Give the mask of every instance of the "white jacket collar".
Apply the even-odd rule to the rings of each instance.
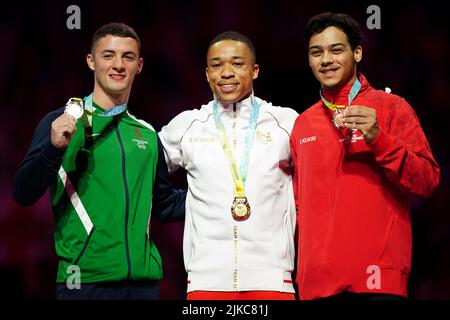
[[[235,104],[236,106],[236,112],[239,112],[242,108],[245,112],[249,112],[252,108],[252,102],[255,97],[253,92],[253,90],[251,95],[245,99],[235,103],[226,104],[221,103],[215,96],[214,98],[217,102],[219,107],[219,111],[227,113],[229,112],[233,112],[233,105]]]

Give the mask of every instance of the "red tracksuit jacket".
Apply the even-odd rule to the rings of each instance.
[[[314,299],[339,293],[343,291],[398,294],[406,297],[411,261],[412,242],[410,212],[410,195],[429,197],[438,185],[440,169],[433,157],[428,143],[414,111],[404,99],[372,88],[363,75],[358,74],[362,87],[352,104],[370,107],[376,109],[380,133],[371,144],[367,144],[359,133],[346,129],[335,129],[330,120],[332,112],[320,101],[308,109],[297,118],[291,137],[291,150],[295,166],[294,179],[294,188],[297,210],[298,236],[298,249],[297,282],[301,299]],[[337,91],[325,91],[324,95],[327,100],[337,104],[348,104],[347,99],[351,84]]]

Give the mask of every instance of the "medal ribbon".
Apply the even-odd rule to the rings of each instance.
[[[111,117],[120,114],[125,111],[127,110],[127,103],[123,103],[123,104],[118,105],[108,110],[107,110],[95,115],[107,117]],[[94,112],[92,97],[93,97],[93,93],[92,92],[89,96],[85,97],[84,102],[84,108],[86,113],[89,126],[92,126],[92,120],[93,110]]]
[[[253,142],[260,105],[257,104],[254,98],[252,98],[252,109],[246,134],[245,141],[245,147],[241,161],[240,169],[238,169],[234,155],[228,141],[228,139],[222,120],[221,120],[216,99],[214,100],[213,107],[213,111],[216,127],[219,130],[223,149],[228,161],[229,166],[236,188],[236,193],[238,197],[245,197],[245,183],[247,175],[249,159],[249,155]]]
[[[355,81],[353,84],[348,96],[348,106],[350,106],[352,102],[357,95],[361,87],[361,84],[357,77]],[[325,99],[322,94],[322,90],[319,90],[320,97],[323,102],[331,111],[335,112],[339,110],[345,109],[347,107],[344,105],[337,105],[330,102]]]

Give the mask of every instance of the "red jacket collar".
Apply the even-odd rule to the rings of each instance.
[[[353,84],[354,83],[350,83],[343,87],[331,89],[322,89],[322,94],[326,100],[327,100],[335,104],[349,105],[348,104],[348,95],[350,91]],[[357,74],[359,80],[361,83],[361,88],[358,94],[366,90],[370,85],[364,75],[360,73]]]

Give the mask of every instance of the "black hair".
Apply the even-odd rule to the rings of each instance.
[[[354,51],[356,47],[360,45],[362,41],[362,34],[358,22],[350,16],[346,14],[340,13],[326,12],[314,16],[308,21],[306,30],[305,34],[305,38],[307,49],[309,46],[309,42],[312,36],[316,34],[320,33],[327,28],[333,26],[343,31],[346,35],[349,43],[353,51]]]
[[[210,42],[207,52],[211,46],[218,42],[226,40],[231,40],[244,43],[247,45],[251,52],[253,57],[253,63],[257,62],[256,61],[256,53],[255,48],[252,41],[247,37],[240,33],[235,31],[226,31],[226,32],[219,34]]]
[[[91,52],[93,55],[95,45],[98,40],[108,35],[111,35],[121,37],[129,37],[135,39],[138,45],[140,55],[141,49],[141,43],[139,38],[135,30],[131,27],[123,23],[112,22],[104,25],[99,28],[94,34],[92,38],[91,48]]]

